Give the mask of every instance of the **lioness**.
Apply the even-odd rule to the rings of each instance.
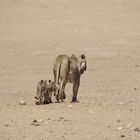
[[[35,96],[35,100],[36,98],[35,103],[36,104],[38,105],[43,104],[47,104],[52,103],[52,98],[51,100],[52,96],[52,93],[55,91],[56,87],[54,82],[51,82],[51,80],[47,81],[46,79],[45,81],[41,80],[37,85],[37,96]]]
[[[83,74],[85,70],[86,72],[87,66],[86,58],[84,54],[80,55],[80,57],[78,57],[73,54],[72,55],[71,57],[70,57],[66,55],[61,55],[57,56],[55,61],[53,67],[54,80],[57,86],[58,84],[59,88],[60,89],[56,89],[56,94],[55,92],[57,102],[63,102],[64,95],[65,91],[65,87],[67,82],[73,83],[73,95],[72,102],[77,102],[77,95],[80,83],[80,78],[82,73]]]

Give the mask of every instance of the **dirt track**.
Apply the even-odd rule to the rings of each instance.
[[[137,0],[71,0],[68,1],[64,0],[25,0],[21,1],[15,0],[1,0],[0,5],[0,92],[0,140],[89,140],[139,140],[140,138],[140,75],[140,2]],[[58,54],[64,54],[71,55],[72,53],[77,54],[86,53],[88,64],[88,69],[81,78],[81,84],[78,95],[80,103],[70,104],[72,93],[72,86],[68,84],[66,90],[67,98],[65,103],[57,104],[55,103],[47,105],[36,106],[32,100],[36,93],[36,84],[41,79],[53,79],[52,70],[52,65],[55,58]],[[28,105],[22,106],[17,103],[21,100],[25,100]],[[33,120],[40,120],[38,127],[32,124]]]

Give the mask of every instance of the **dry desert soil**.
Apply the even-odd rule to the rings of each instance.
[[[140,140],[140,0],[0,0],[0,140]],[[74,54],[78,55],[83,53],[87,56],[88,69],[81,77],[81,83],[78,95],[79,103],[70,103],[72,96],[72,84],[67,84],[66,90],[67,98],[64,103],[54,103],[47,105],[42,105],[38,106],[34,104],[34,97],[36,94],[36,86],[38,81],[42,79],[53,79],[52,67],[55,57],[59,54],[66,54],[70,56]],[[21,100],[25,101],[27,105],[18,105]]]

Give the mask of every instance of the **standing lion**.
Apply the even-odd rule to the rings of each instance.
[[[56,93],[55,94],[57,102],[63,102],[63,101],[65,90],[66,83],[71,82],[69,83],[73,83],[73,95],[72,102],[77,102],[77,95],[80,83],[80,78],[82,73],[83,74],[85,70],[86,72],[87,66],[87,64],[85,55],[83,54],[78,57],[73,54],[72,55],[71,57],[70,57],[66,55],[61,55],[57,56],[54,64],[53,67],[54,81],[59,88],[60,89],[56,89]]]

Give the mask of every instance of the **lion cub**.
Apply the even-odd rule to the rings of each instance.
[[[55,91],[56,90],[56,86],[55,82],[53,82],[50,80],[46,81],[48,80],[43,81],[42,79],[39,83],[38,81],[37,88],[37,96],[35,96],[35,100],[36,98],[35,103],[36,105],[45,104],[53,103],[52,102],[52,95]]]

